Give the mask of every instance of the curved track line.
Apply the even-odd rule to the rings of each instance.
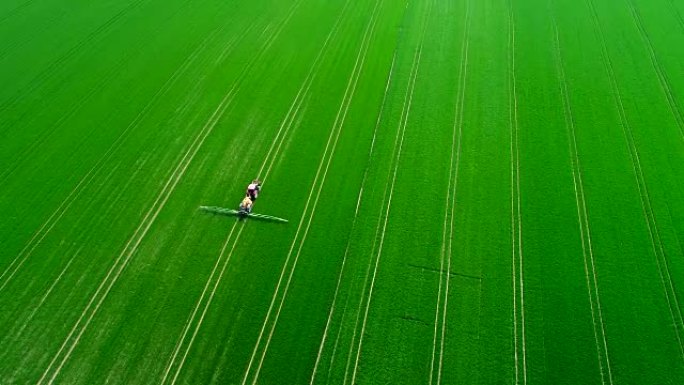
[[[630,155],[633,170],[640,196],[642,211],[648,230],[665,297],[674,325],[675,334],[680,352],[680,358],[684,359],[684,347],[681,334],[684,327],[684,322],[680,305],[673,287],[671,275],[654,213],[651,204],[651,200],[641,166],[640,157],[633,135],[632,129],[627,118],[622,98],[608,50],[603,30],[599,21],[597,12],[592,0],[587,0],[591,12],[594,25],[600,39],[604,64],[610,80],[613,93],[615,97],[621,122],[621,126]]]

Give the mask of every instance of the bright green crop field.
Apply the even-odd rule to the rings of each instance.
[[[305,384],[684,385],[684,0],[208,0],[3,0],[0,4],[0,384]],[[254,177],[264,182],[253,212],[289,219],[288,224],[200,211],[199,206],[236,208]]]

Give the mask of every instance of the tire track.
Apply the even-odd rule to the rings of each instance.
[[[51,284],[51,288],[46,291],[43,296],[43,300],[33,309],[31,315],[23,320],[18,332],[14,333],[13,339],[9,343],[14,343],[17,341],[22,339],[22,334],[27,327],[28,327],[36,313],[41,309],[47,299],[52,293],[53,289],[61,279],[61,277],[57,277]],[[140,174],[143,162],[141,162],[140,166],[130,174],[132,175],[127,182],[114,194],[109,196],[107,200],[109,203],[106,210],[111,210],[122,197],[124,193],[131,185],[137,175]],[[105,178],[107,179],[119,169],[120,164],[117,164]],[[85,206],[85,211],[92,209],[95,204],[92,200]],[[78,257],[83,247],[79,247],[76,253],[72,256],[72,260]],[[94,226],[102,226],[103,224],[101,220],[92,224]],[[63,255],[67,255],[71,254],[70,248],[63,253]],[[6,338],[10,338],[11,332],[9,329]],[[67,272],[66,266],[60,276]],[[0,344],[5,343],[5,339],[0,339]],[[24,364],[31,361],[28,359],[24,359]],[[47,325],[39,325],[44,327]]]
[[[126,60],[122,59],[101,78],[96,83],[90,90],[75,103],[71,104],[68,111],[66,112],[51,126],[39,133],[37,138],[26,148],[6,163],[6,166],[0,174],[0,185],[4,184],[7,180],[18,168],[32,157],[40,146],[53,136],[67,121],[76,115],[91,98],[101,92],[102,88],[112,80],[114,76],[124,64]]]
[[[679,10],[675,4],[673,0],[668,0],[669,3],[673,11],[676,16],[680,26],[683,31],[684,31],[684,19],[681,14]]]
[[[518,104],[516,85],[515,27],[514,8],[513,0],[509,1],[509,42],[510,56],[509,60],[510,88],[510,111],[509,122],[511,130],[511,220],[513,306],[515,381],[516,385],[520,384],[522,375],[522,384],[527,384],[526,339],[525,326],[524,291],[524,268],[522,238],[522,220],[520,192],[520,170],[518,128],[518,114],[517,110]]]
[[[455,103],[455,110],[451,148],[448,189],[445,201],[445,212],[443,226],[443,238],[440,259],[440,267],[439,282],[435,315],[432,353],[430,367],[429,384],[432,385],[435,369],[436,349],[438,337],[438,329],[441,315],[441,334],[439,338],[439,358],[438,362],[436,384],[441,385],[445,342],[451,270],[452,245],[454,230],[454,220],[460,163],[465,99],[466,93],[470,26],[470,0],[466,0],[466,8],[465,25],[462,40],[459,85],[460,92]],[[447,267],[444,274],[445,258]],[[442,297],[442,286],[444,286],[444,294]]]
[[[560,42],[559,31],[554,11],[551,9],[551,16],[555,42],[556,63],[559,79],[559,90],[564,106],[564,115],[569,138],[570,158],[573,177],[573,183],[582,248],[585,275],[587,287],[588,298],[591,310],[592,324],[602,385],[608,384],[613,385],[612,371],[607,343],[603,313],[601,305],[593,246],[591,236],[591,230],[587,211],[583,180],[580,163],[576,133],[575,121],[569,94]],[[551,7],[553,0],[549,0]]]
[[[221,270],[215,281],[214,278],[216,269],[222,260],[234,229],[237,225],[236,221],[218,258],[214,269],[208,279],[204,289],[177,342],[169,362],[162,377],[161,384],[165,384],[170,377],[172,369],[176,368],[175,373],[171,379],[172,385],[176,382],[181,372],[187,357],[202,324],[205,316],[213,300],[214,295],[220,283],[244,227],[242,226],[233,241],[231,249],[223,263]],[[308,97],[309,92],[314,80],[320,71],[319,62],[327,51],[329,43],[336,35],[343,17],[350,3],[349,0],[346,4],[313,63],[311,68],[290,107],[277,133],[257,174],[261,176],[264,184],[270,174],[271,169],[278,157],[282,145],[286,140],[304,102]],[[191,338],[182,355],[180,363],[176,364],[177,358],[203,301],[209,286],[213,281],[214,283],[211,294],[204,306],[200,318],[195,325]],[[267,173],[262,174],[265,168]]]
[[[127,51],[127,55],[120,58],[114,67],[105,72],[105,76],[96,83],[77,103],[70,105],[69,111],[61,116],[59,120],[53,125],[40,132],[37,138],[23,151],[18,156],[11,160],[15,164],[8,165],[0,174],[0,186],[4,183],[22,164],[31,159],[31,156],[37,151],[40,146],[56,134],[61,127],[71,118],[79,112],[90,99],[101,91],[104,86],[110,82],[119,71],[126,63],[126,59],[139,51],[148,42],[142,38],[136,42],[139,43],[133,48]],[[168,17],[167,21],[171,19],[181,11],[182,6],[178,6],[180,7]],[[187,0],[184,4],[188,4]]]
[[[66,15],[72,16],[65,10],[52,11],[49,15],[49,19],[40,20],[40,24],[37,24],[37,27],[31,30],[31,34],[27,36],[19,33],[5,34],[15,39],[6,39],[2,42],[6,45],[0,46],[0,62],[10,56],[10,53],[20,47],[23,47],[27,45],[44,35],[47,30],[57,24]],[[25,8],[23,5],[14,10],[13,15],[0,19],[0,26],[4,23],[5,19],[13,17]],[[31,19],[31,21],[36,21],[35,19]]]
[[[283,268],[270,305],[242,381],[243,385],[247,383],[253,363],[259,349],[265,330],[270,318],[292,255],[297,244],[298,236],[304,226],[304,231],[297,248],[279,303],[262,350],[253,376],[252,385],[256,385],[266,355],[281,313],[295,270],[309,231],[326,179],[328,171],[334,157],[337,144],[345,123],[347,114],[351,105],[359,79],[362,73],[367,55],[378,18],[378,12],[385,0],[376,0],[374,8],[366,27],[353,70],[348,81],[344,96],[333,125],[322,157],[320,162],[300,221]],[[310,202],[316,189],[317,190],[313,203]]]
[[[373,133],[370,147],[360,189],[358,195],[357,202],[351,227],[352,231],[355,228],[362,199],[364,189],[367,179],[372,157],[373,156],[377,134],[384,111],[384,107],[386,102],[389,89],[392,79],[396,58],[396,49],[393,56],[379,113],[376,122]],[[319,348],[317,356],[310,381],[310,385],[314,384],[316,374],[322,355],[330,326],[333,318],[344,271],[351,243],[351,233],[346,245],[343,259],[334,294],[332,303],[330,307],[326,324]],[[346,305],[344,310],[346,312]]]
[[[1,292],[48,234],[60,220],[85,189],[91,185],[131,133],[138,128],[142,120],[156,103],[163,97],[176,82],[193,64],[199,55],[206,47],[209,41],[213,39],[218,31],[207,37],[191,54],[162,86],[147,104],[117,138],[90,170],[81,179],[74,188],[35,233],[29,241],[0,276],[0,292]]]
[[[629,151],[632,167],[639,192],[643,216],[649,232],[649,236],[656,261],[664,294],[674,326],[675,335],[680,352],[680,357],[684,362],[684,346],[682,342],[682,333],[684,329],[684,321],[679,301],[674,290],[666,253],[663,246],[656,220],[651,204],[651,200],[644,177],[639,153],[633,135],[632,129],[627,118],[622,98],[611,59],[608,52],[605,36],[598,18],[598,14],[592,0],[586,0],[591,13],[593,23],[601,44],[603,62],[611,84],[611,88],[618,108],[622,129]]]
[[[69,260],[56,279],[52,283],[31,312],[24,323],[23,323],[19,329],[14,335],[17,337],[21,335],[35,315],[45,302],[52,292],[56,286],[61,280],[63,276],[69,268],[74,260],[80,253],[82,249],[78,249],[74,254]],[[7,353],[9,353],[9,349],[3,352],[0,356],[4,359]],[[17,342],[17,338],[13,338],[12,345],[15,345]]]
[[[222,247],[213,269],[208,280],[203,289],[202,294],[188,320],[181,336],[177,342],[170,361],[166,368],[160,384],[165,384],[168,378],[185,339],[194,319],[198,313],[200,305],[206,294],[210,284],[217,270],[229,244],[237,225],[235,221]],[[223,275],[237,243],[237,240],[245,226],[241,226],[229,252],[228,257],[222,266],[219,277],[211,291],[207,304],[202,311],[197,327],[194,330],[187,348],[184,352],[181,361],[178,365],[175,373],[170,383],[175,384],[182,369],[185,360],[199,330],[199,326],[202,322],[212,301],[219,283]]]
[[[279,29],[266,40],[237,78],[228,92],[220,102],[203,127],[196,136],[166,182],[156,199],[114,263],[100,284],[66,338],[39,380],[37,384],[53,383],[75,348],[92,320],[135,252],[185,173],[203,144],[234,99],[248,73],[254,65],[274,43],[285,23]],[[54,372],[53,368],[64,351],[64,355]],[[87,312],[91,313],[86,318]]]
[[[640,14],[637,10],[632,0],[625,0],[631,13],[632,19],[648,51],[650,60],[659,80],[661,88],[667,100],[669,109],[676,121],[682,141],[684,139],[684,118],[675,98],[669,81],[657,58],[651,39],[646,31]]]
[[[98,36],[103,34],[109,30],[121,20],[130,12],[143,4],[153,0],[135,0],[90,33],[82,40],[62,55],[50,63],[46,68],[30,81],[28,85],[20,90],[16,95],[0,105],[0,112],[5,111],[13,107],[28,94],[33,93],[37,87],[48,80],[62,66],[73,56],[89,43],[95,40]],[[8,127],[12,122],[6,121],[0,127],[0,131],[6,131]],[[24,113],[19,119],[23,119]]]
[[[378,222],[373,249],[374,250],[377,242],[378,250],[374,259],[374,263],[372,276],[367,274],[364,284],[364,293],[361,297],[358,316],[362,313],[360,308],[364,308],[358,340],[354,357],[354,363],[351,369],[351,384],[355,384],[358,370],[369,312],[378,269],[381,259],[395,185],[403,148],[403,142],[412,104],[416,81],[419,72],[424,40],[433,2],[430,1],[425,12],[419,44],[414,53],[408,85],[402,108],[399,125],[394,145],[393,167],[389,168],[392,176],[389,186],[385,186],[383,205],[386,209],[382,220]],[[357,317],[347,362],[343,384],[347,384],[351,360],[356,338],[359,318]],[[370,277],[370,283],[368,287],[368,295],[365,299],[365,288],[368,281]],[[382,222],[382,231],[380,226]]]
[[[105,76],[98,80],[90,90],[75,103],[70,105],[69,110],[60,117],[54,125],[48,127],[37,135],[39,136],[26,148],[8,163],[7,167],[0,173],[0,185],[4,183],[19,167],[27,161],[31,160],[31,156],[36,152],[38,148],[48,140],[70,119],[78,113],[91,98],[101,92],[102,88],[110,82],[123,66],[126,62],[127,56],[124,56],[117,62],[115,66],[105,72]],[[142,46],[140,45],[135,48],[137,50]]]
[[[27,0],[22,3],[7,12],[4,16],[0,17],[0,24],[13,17],[18,13],[20,12],[31,5],[36,1],[34,0]]]

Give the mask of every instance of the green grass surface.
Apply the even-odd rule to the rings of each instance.
[[[237,1],[135,0],[61,3],[53,0],[6,0],[0,8],[0,384],[207,384],[684,384],[684,124],[684,2],[677,0],[514,0],[510,1],[272,0]],[[287,224],[238,219],[199,211],[199,206],[236,207],[246,184],[257,176],[265,182],[254,211],[289,219]]]

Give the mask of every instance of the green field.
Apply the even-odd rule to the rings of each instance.
[[[111,0],[103,1],[5,0],[0,3],[0,384],[441,384],[660,385],[684,383],[684,0]],[[200,206],[237,207],[247,184],[256,176],[264,182],[254,212],[288,218],[289,224],[243,219],[198,210]]]

